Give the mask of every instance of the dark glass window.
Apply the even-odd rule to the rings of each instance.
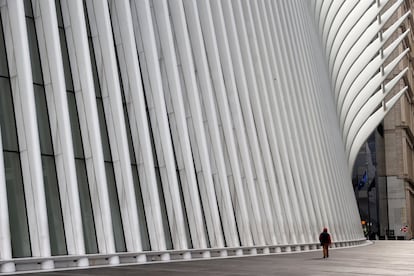
[[[25,201],[25,197],[20,159],[19,153],[5,151],[3,152],[5,165],[6,179],[7,197],[8,201],[9,219],[11,233],[12,255],[14,258],[25,257],[30,257],[31,255],[30,237],[29,235],[28,220]]]

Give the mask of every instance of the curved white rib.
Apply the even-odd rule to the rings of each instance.
[[[407,36],[409,29],[401,34],[384,49],[384,45],[393,37],[402,23],[411,13],[410,10],[397,19],[395,14],[402,4],[403,0],[397,1],[385,10],[390,1],[338,1],[334,4],[325,3],[329,8],[322,6],[319,18],[325,18],[325,24],[318,23],[320,37],[325,48],[327,63],[331,79],[338,117],[346,154],[348,158],[349,170],[352,170],[355,152],[362,141],[366,140],[369,135],[368,130],[375,128],[371,124],[379,123],[388,111],[371,114],[374,110],[370,104],[379,100],[379,94],[373,92],[385,82],[387,77],[397,66],[407,53],[408,49],[403,51],[384,68],[384,64],[390,57],[394,55],[402,41]],[[383,99],[396,82],[402,78],[403,74],[399,74],[389,85],[385,85],[381,91]],[[392,107],[396,100],[394,96],[392,101],[385,102],[384,109]],[[318,2],[314,2],[314,7],[320,6]],[[384,31],[385,24],[391,25]],[[393,18],[396,22],[390,22]],[[375,95],[375,99],[369,99]],[[396,94],[401,96],[402,92]]]
[[[350,149],[350,155],[348,161],[349,166],[353,165],[360,149],[363,144],[367,138],[383,119],[388,112],[404,93],[407,88],[406,86],[386,103],[385,108],[379,108],[376,112],[366,119],[364,123],[358,132]],[[374,102],[370,102],[368,107],[373,107]]]

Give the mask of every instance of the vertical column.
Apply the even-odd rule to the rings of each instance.
[[[325,78],[321,78],[319,72],[314,68],[323,68],[327,66],[320,61],[324,59],[321,52],[319,57],[311,52],[311,45],[318,47],[319,42],[305,31],[304,36],[309,46],[303,46],[307,51],[305,59],[312,65],[307,72],[312,75],[310,77],[310,82],[306,87],[311,87],[316,91],[321,91],[318,93],[306,94],[307,101],[311,104],[306,106],[311,109],[312,118],[314,118],[313,128],[323,130],[321,131],[316,131],[315,135],[312,135],[316,151],[313,156],[318,162],[311,161],[316,166],[315,170],[322,180],[315,183],[316,188],[325,190],[332,187],[335,197],[340,194],[344,196],[335,199],[333,204],[328,207],[330,203],[326,200],[320,201],[321,209],[320,213],[326,213],[323,217],[331,216],[342,219],[334,221],[327,225],[325,220],[321,226],[328,226],[333,236],[334,242],[346,238],[340,233],[346,230],[352,222],[347,207],[353,205],[346,202],[353,202],[352,197],[350,199],[347,187],[351,187],[348,176],[340,174],[342,170],[338,156],[343,156],[343,146],[340,139],[332,138],[333,133],[326,133],[325,129],[338,129],[336,117],[328,119],[326,115],[322,114],[322,105],[326,107],[331,100],[331,89]],[[334,150],[327,153],[318,141],[324,141],[323,143]],[[303,26],[297,29],[304,29],[306,21],[302,19],[298,22]],[[321,95],[316,99],[317,94]],[[337,151],[337,155],[332,153]],[[328,173],[321,174],[325,171]],[[331,108],[332,104],[328,106]]]
[[[282,119],[282,124],[283,134],[285,138],[284,152],[282,154],[286,156],[287,160],[283,163],[287,166],[284,170],[286,174],[291,192],[290,197],[293,198],[294,213],[301,232],[296,233],[300,243],[307,242],[310,238],[308,233],[310,233],[309,209],[306,205],[307,201],[305,198],[302,186],[305,180],[303,173],[305,169],[303,165],[302,154],[297,154],[297,149],[302,147],[298,141],[298,134],[295,127],[300,123],[297,120],[292,103],[292,91],[296,89],[296,81],[292,79],[292,70],[293,65],[289,57],[289,52],[291,48],[287,45],[287,35],[290,31],[290,23],[283,20],[283,12],[273,6],[275,3],[271,1],[267,1],[267,9],[273,24],[273,39],[278,38],[277,46],[274,49],[277,58],[276,62],[277,68],[275,72],[276,77],[280,85],[280,89],[277,102],[280,115]],[[289,18],[294,15],[290,14]]]
[[[33,85],[26,26],[23,2],[20,0],[15,1],[7,1],[6,7],[2,7],[2,14],[5,37],[9,37],[12,39],[6,39],[6,46],[10,72],[12,91],[15,104],[16,120],[21,158],[25,194],[29,225],[30,238],[31,242],[32,256],[37,257],[48,257],[51,255],[47,217],[46,202],[44,190],[40,151],[39,136],[38,136]],[[54,265],[52,260],[48,260],[41,263],[42,268],[46,269],[53,268]]]
[[[249,138],[253,140],[258,139],[252,131],[256,128],[251,120],[251,110],[248,97],[243,97],[243,93],[247,90],[246,85],[243,65],[235,24],[233,9],[230,2],[212,1],[213,13],[215,17],[216,29],[221,28],[223,35],[218,36],[218,40],[219,50],[226,88],[226,93],[236,136],[240,160],[242,169],[241,173],[247,200],[249,214],[250,218],[253,222],[251,227],[255,245],[256,244],[262,245],[266,243],[265,236],[264,218],[262,215],[263,209],[260,208],[259,203],[258,194],[256,189],[254,165],[257,165],[253,161],[249,146],[254,154],[260,153],[255,140],[249,145]],[[263,178],[258,180],[264,182]]]
[[[269,92],[270,103],[274,110],[272,111],[275,122],[275,129],[278,129],[277,133],[278,139],[277,138],[278,147],[273,150],[279,152],[273,155],[279,165],[281,180],[279,185],[283,194],[282,198],[286,213],[287,222],[289,237],[288,236],[289,243],[294,244],[298,242],[304,242],[304,235],[305,229],[301,220],[300,209],[298,202],[297,194],[294,190],[294,182],[291,161],[288,152],[288,145],[291,141],[286,138],[290,132],[288,119],[285,114],[284,106],[281,102],[283,99],[282,93],[289,88],[284,87],[283,80],[281,76],[281,65],[276,62],[282,58],[278,51],[280,46],[278,41],[273,40],[278,37],[275,31],[275,24],[273,20],[273,13],[268,1],[259,3],[262,21],[265,31],[264,30],[266,45],[268,50],[271,76],[267,77],[277,93]],[[292,200],[285,200],[289,198]]]
[[[281,136],[280,131],[277,131],[276,126],[281,124],[276,122],[281,119],[273,109],[272,95],[277,91],[277,84],[272,76],[271,61],[274,57],[274,53],[270,44],[270,31],[266,14],[259,8],[259,2],[251,2],[252,20],[256,29],[256,38],[258,42],[257,50],[261,60],[262,67],[256,66],[257,62],[255,64],[255,70],[259,83],[260,98],[261,104],[264,114],[266,129],[269,140],[270,153],[274,163],[272,173],[268,173],[271,192],[273,197],[275,212],[277,216],[277,220],[280,224],[280,238],[283,244],[288,244],[287,235],[294,232],[290,223],[292,214],[290,207],[290,203],[287,202],[287,194],[286,181],[284,177],[279,143],[281,142]],[[244,1],[247,5],[248,1]]]
[[[183,70],[183,74],[185,87],[183,96],[187,96],[189,110],[187,112],[191,118],[192,125],[194,133],[189,137],[195,136],[192,142],[192,149],[194,158],[200,158],[195,163],[195,169],[197,170],[199,187],[204,208],[203,208],[210,240],[211,247],[224,247],[224,243],[219,214],[216,195],[215,193],[211,169],[207,144],[206,133],[203,121],[202,112],[202,108],[199,96],[200,92],[196,82],[195,68],[190,40],[187,28],[191,24],[200,24],[197,22],[188,23],[184,11],[184,7],[182,1],[170,1],[170,5],[171,17],[175,33],[176,41],[179,54],[177,58],[181,63]],[[190,10],[194,12],[194,5]]]
[[[3,158],[3,149],[1,135],[1,126],[0,129],[0,261],[5,262],[0,265],[0,273],[15,272],[15,266],[12,260],[12,256],[11,241],[9,223],[8,203],[7,196],[4,161]],[[10,260],[10,262],[6,261]]]
[[[291,165],[300,206],[302,209],[302,217],[307,229],[306,239],[307,243],[317,237],[320,231],[315,225],[316,217],[310,210],[315,210],[308,183],[317,183],[320,179],[312,179],[316,175],[312,170],[310,162],[308,159],[308,154],[315,145],[306,146],[310,139],[311,128],[309,124],[304,123],[310,115],[302,116],[307,110],[300,104],[305,97],[304,94],[311,89],[303,87],[304,78],[302,75],[302,68],[306,68],[307,64],[303,59],[299,65],[296,61],[296,57],[301,54],[300,49],[295,49],[296,45],[300,39],[296,40],[294,39],[300,35],[296,35],[294,28],[295,22],[290,22],[295,20],[291,20],[297,11],[294,9],[288,9],[284,8],[282,3],[275,3],[274,10],[280,13],[279,20],[275,25],[286,26],[290,26],[289,31],[284,31],[284,27],[278,29],[279,36],[284,38],[280,42],[279,47],[284,54],[280,55],[280,59],[283,65],[284,70],[280,72],[280,77],[287,82],[285,87],[289,92],[281,92],[285,108],[284,112],[287,119],[291,123],[288,132],[290,131],[291,138],[288,144],[288,150],[293,164]],[[301,154],[294,154],[298,149]],[[308,128],[306,135],[303,131]],[[320,198],[313,198],[317,201]],[[293,150],[292,145],[296,145]]]
[[[263,214],[265,236],[268,244],[276,244],[276,239],[275,233],[278,225],[275,225],[274,216],[277,212],[273,212],[270,194],[271,189],[268,184],[272,185],[276,185],[274,174],[274,169],[264,117],[264,109],[260,100],[260,94],[267,94],[267,87],[264,87],[262,66],[257,48],[257,38],[252,17],[252,10],[249,1],[241,1],[237,2],[233,2],[235,24],[237,31],[233,32],[238,34],[239,43],[232,47],[240,49],[233,52],[240,52],[234,60],[235,68],[240,68],[237,79],[239,95],[240,100],[251,152],[253,169],[255,169],[256,183],[259,203]]]
[[[211,165],[211,170],[212,176],[215,180],[214,182],[217,201],[220,212],[220,219],[222,223],[226,245],[230,247],[235,247],[240,245],[231,198],[227,174],[226,166],[223,153],[225,149],[220,138],[220,132],[218,122],[218,116],[213,91],[212,82],[206,52],[206,48],[200,22],[202,16],[198,11],[196,2],[191,0],[184,0],[185,13],[187,20],[187,24],[190,38],[197,78],[199,81],[199,90],[202,102],[200,108],[204,108],[207,122],[205,137],[209,137],[208,142],[212,149],[209,157]],[[203,14],[210,13],[209,8],[201,13]],[[208,165],[206,165],[205,174],[208,173]],[[207,36],[211,35],[211,31],[207,34],[203,34]]]
[[[154,160],[151,149],[151,142],[150,138],[148,120],[146,112],[144,93],[141,80],[141,75],[138,60],[137,47],[134,39],[134,35],[131,10],[130,4],[128,0],[115,0],[111,2],[111,14],[115,18],[114,27],[119,27],[119,36],[115,35],[115,40],[117,47],[118,56],[120,60],[121,66],[126,67],[121,72],[126,101],[127,102],[131,131],[136,134],[132,138],[135,150],[136,160],[142,160],[144,168],[142,173],[140,172],[140,185],[142,190],[145,210],[148,227],[148,233],[150,240],[152,250],[166,250],[165,238],[165,234],[163,230],[160,204],[154,166]]]
[[[61,2],[66,35],[68,44],[68,49],[71,63],[71,67],[78,110],[85,156],[89,184],[97,237],[99,253],[115,253],[115,245],[106,177],[99,123],[94,87],[87,35],[85,17],[83,10],[83,5],[81,0],[66,0]],[[120,261],[117,256],[110,257],[110,264],[116,264]]]
[[[56,14],[56,8],[53,1],[35,0],[33,3],[33,10],[36,23],[38,37],[40,46],[39,50],[42,62],[42,69],[50,119],[51,133],[53,143],[61,203],[64,223],[68,254],[80,255],[85,254],[85,249],[78,189],[77,182],[70,123],[61,51]],[[86,259],[77,264],[83,266],[88,264]]]
[[[207,57],[212,77],[216,103],[220,116],[220,122],[222,126],[223,143],[227,146],[223,148],[227,155],[227,165],[229,169],[228,176],[230,187],[231,195],[233,199],[233,206],[238,224],[238,229],[241,245],[246,246],[250,246],[254,244],[252,234],[253,231],[256,239],[260,236],[256,230],[250,229],[250,223],[248,205],[246,205],[251,203],[247,201],[242,181],[241,172],[232,122],[225,84],[223,77],[224,74],[220,58],[218,38],[225,36],[225,30],[222,13],[218,14],[216,8],[213,11],[209,1],[200,1],[198,4],[199,13],[201,20],[201,25],[203,33],[205,33],[204,39],[206,47]],[[220,27],[215,28],[214,23],[215,20],[219,20]],[[226,44],[224,37],[221,46]],[[215,5],[221,5],[216,1]]]
[[[301,136],[304,140],[299,144],[303,145],[304,157],[303,163],[306,168],[306,178],[308,183],[312,185],[303,185],[308,198],[311,198],[314,206],[314,210],[321,210],[312,214],[314,223],[312,224],[313,228],[311,239],[318,241],[318,234],[324,226],[330,226],[324,217],[326,217],[327,208],[325,200],[321,200],[322,188],[322,183],[330,183],[329,186],[336,184],[333,176],[329,173],[324,173],[321,168],[327,166],[323,152],[320,148],[320,131],[318,131],[319,126],[315,117],[317,110],[311,99],[311,93],[300,93],[304,91],[319,91],[312,82],[313,78],[310,75],[313,69],[313,63],[309,58],[307,52],[311,49],[310,45],[303,45],[307,40],[308,31],[305,18],[301,18],[292,24],[293,33],[298,35],[291,35],[289,44],[293,45],[290,53],[299,72],[296,78],[302,80],[297,82],[299,86],[293,93],[298,100],[293,102],[297,107],[296,113],[300,117],[300,121],[298,129],[300,138]],[[294,10],[301,10],[295,7],[285,7],[285,9]],[[309,131],[303,132],[308,126]],[[299,35],[302,39],[296,39]]]
[[[163,93],[163,86],[159,64],[159,56],[157,52],[157,43],[154,32],[154,25],[151,12],[150,4],[148,0],[133,0],[132,5],[136,43],[141,45],[143,58],[142,62],[145,64],[147,71],[145,76],[148,80],[149,87],[145,89],[148,106],[150,110],[153,132],[154,130],[154,138],[157,138],[155,145],[160,169],[160,173],[164,194],[172,240],[174,249],[184,249],[188,248],[186,233],[184,222],[183,212],[177,179],[171,136],[169,127],[165,99]]]
[[[95,55],[105,113],[106,122],[108,130],[112,158],[115,174],[115,178],[124,232],[127,250],[132,252],[141,251],[142,248],[141,243],[136,201],[128,145],[124,115],[123,111],[119,79],[110,19],[108,5],[107,1],[102,1],[87,1],[88,12]]]
[[[181,187],[182,189],[191,237],[194,248],[205,248],[207,245],[206,235],[202,216],[200,198],[194,168],[194,162],[192,156],[192,150],[190,144],[186,117],[182,91],[183,87],[181,86],[176,55],[177,50],[174,46],[173,35],[170,20],[167,0],[153,1],[155,18],[156,18],[158,38],[161,44],[160,55],[164,62],[165,66],[165,71],[164,83],[169,84],[164,87],[164,96],[171,99],[172,105],[168,108],[171,134],[175,150],[175,158],[179,172]],[[175,2],[169,1],[169,6],[174,6]]]

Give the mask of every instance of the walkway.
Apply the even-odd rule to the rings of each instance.
[[[320,250],[310,252],[254,256],[222,259],[152,264],[88,269],[41,273],[36,272],[36,276],[95,276],[133,276],[141,275],[150,276],[188,276],[193,275],[198,276],[251,275],[280,275],[295,276],[312,275],[316,276],[333,275],[377,275],[414,275],[414,241],[374,241],[373,244],[358,247],[334,249],[330,251],[330,259],[321,258],[322,254]],[[19,274],[29,276],[34,274]]]

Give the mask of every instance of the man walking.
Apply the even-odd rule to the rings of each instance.
[[[331,244],[331,238],[329,233],[328,232],[327,228],[325,227],[319,237],[319,239],[320,243],[323,248],[323,258],[328,258],[329,256],[329,254],[328,249]]]

